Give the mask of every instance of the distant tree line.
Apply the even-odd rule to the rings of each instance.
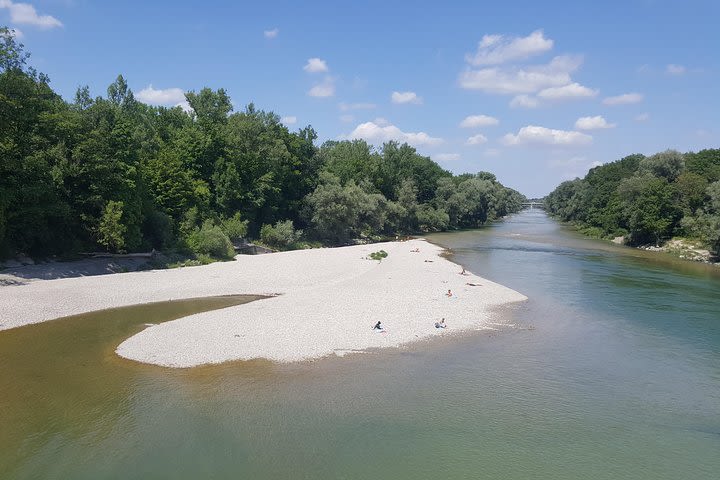
[[[720,253],[720,149],[707,149],[694,153],[682,153],[670,150],[647,157],[640,155],[631,155],[620,160],[591,169],[585,178],[565,182],[559,185],[545,200],[546,208],[549,212],[564,221],[572,222],[580,226],[588,233],[599,236],[625,236],[629,244],[637,245],[660,242],[674,236],[685,236],[700,240],[716,253]]]
[[[310,126],[291,133],[274,113],[257,110],[252,103],[236,114],[224,89],[189,92],[185,95],[191,110],[149,106],[137,101],[122,75],[107,89],[107,97],[92,97],[88,87],[79,88],[72,103],[64,101],[49,85],[49,79],[26,65],[28,55],[5,27],[0,34],[0,258],[21,252],[36,256],[77,252],[101,248],[112,252],[178,249],[212,257],[227,257],[233,252],[231,243],[242,238],[258,238],[274,248],[293,248],[309,242],[336,244],[397,234],[475,227],[518,210],[524,196],[500,184],[491,173],[453,175],[408,145],[389,142],[377,150],[362,140],[331,142],[316,147],[317,134]]]

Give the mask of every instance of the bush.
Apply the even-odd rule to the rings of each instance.
[[[120,201],[109,201],[105,207],[97,229],[98,243],[104,246],[109,250],[118,251],[122,250],[125,246],[125,235],[127,231],[127,227],[122,221],[124,203]]]
[[[221,228],[231,241],[232,242],[238,242],[247,236],[248,226],[248,220],[241,220],[241,216],[240,213],[236,213],[233,217],[223,220],[221,224]]]
[[[388,253],[383,250],[381,250],[376,252],[372,252],[369,256],[372,260],[382,261],[382,259],[387,257]]]
[[[270,247],[282,250],[287,249],[297,242],[300,238],[302,234],[302,230],[295,230],[291,220],[277,222],[274,226],[268,225],[263,225],[260,232],[260,239],[262,243]]]
[[[208,255],[215,258],[224,259],[232,258],[234,255],[234,249],[227,235],[223,232],[221,228],[209,222],[205,222],[201,228],[192,232],[186,241],[195,255]]]

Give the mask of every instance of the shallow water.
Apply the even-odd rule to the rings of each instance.
[[[144,313],[105,311],[81,329],[66,319],[0,333],[0,478],[400,478],[695,479],[716,478],[720,463],[720,269],[677,261],[665,256],[584,239],[559,227],[538,211],[528,211],[486,229],[434,235],[430,239],[452,248],[455,260],[472,271],[524,293],[529,301],[497,313],[498,330],[422,343],[412,347],[290,365],[258,361],[172,371],[115,358],[113,348],[140,325],[179,316],[179,311],[147,321]],[[112,319],[130,324],[115,328]]]

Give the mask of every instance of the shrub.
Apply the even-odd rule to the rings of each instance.
[[[232,258],[234,255],[234,249],[227,235],[223,232],[221,228],[209,222],[205,222],[202,227],[192,232],[188,238],[187,242],[193,252],[197,255],[208,255],[212,257],[223,259]]]
[[[381,251],[373,252],[368,256],[373,260],[382,261],[382,259],[387,257],[388,253],[383,250],[379,250]]]
[[[261,242],[273,248],[280,249],[287,249],[299,240],[302,234],[302,230],[295,230],[291,220],[284,221],[278,221],[274,226],[270,225],[263,225],[260,232],[260,238]]]
[[[223,220],[220,226],[223,231],[232,242],[237,242],[244,238],[247,234],[248,228],[248,220],[241,220],[241,216],[240,213],[236,213],[233,217]]]
[[[98,243],[104,246],[109,250],[120,251],[125,245],[125,235],[127,231],[127,227],[122,221],[124,203],[120,201],[109,201],[105,207],[97,229]]]

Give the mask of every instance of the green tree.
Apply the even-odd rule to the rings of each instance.
[[[122,223],[123,209],[123,202],[109,201],[105,207],[97,229],[98,243],[106,247],[108,250],[119,251],[125,247],[125,238],[127,227]]]

